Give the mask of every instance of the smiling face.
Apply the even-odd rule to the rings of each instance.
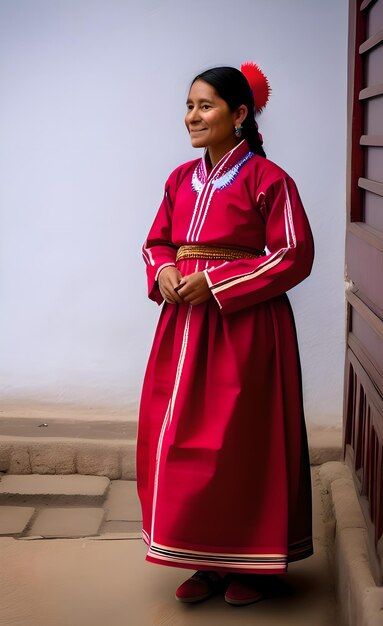
[[[202,80],[197,80],[192,84],[187,101],[187,112],[185,118],[185,123],[190,135],[192,147],[207,147],[213,165],[225,154],[236,146],[238,142],[233,129],[240,124],[246,116],[247,110],[244,105],[232,112],[225,100],[220,97],[212,86]]]

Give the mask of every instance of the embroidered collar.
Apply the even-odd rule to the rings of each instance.
[[[199,194],[203,187],[207,182],[211,182],[214,188],[219,189],[223,189],[232,183],[235,179],[242,166],[255,154],[249,150],[246,140],[244,140],[232,150],[223,156],[219,162],[211,169],[207,161],[208,153],[206,148],[203,156],[197,165],[192,177],[192,185],[194,190]]]

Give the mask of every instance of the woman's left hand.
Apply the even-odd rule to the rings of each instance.
[[[190,303],[192,305],[198,305],[208,300],[212,295],[211,291],[208,285],[204,272],[197,272],[183,277],[180,282],[176,290],[178,294],[184,302]]]

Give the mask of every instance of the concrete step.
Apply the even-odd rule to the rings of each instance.
[[[31,474],[27,475],[3,475],[0,479],[0,503],[20,502],[21,501],[30,503],[34,501],[45,502],[53,500],[63,502],[77,502],[100,503],[104,501],[111,482],[107,477],[89,476],[85,476],[77,474],[71,475],[50,475]]]
[[[33,475],[4,475],[0,477],[0,534],[24,538],[36,538],[104,536],[141,536],[141,510],[135,481],[116,480],[112,481],[104,477],[73,475],[65,476]]]

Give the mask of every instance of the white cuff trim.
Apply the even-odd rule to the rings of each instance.
[[[173,262],[168,262],[163,264],[158,268],[158,269],[155,276],[155,281],[157,281],[160,273],[165,267],[169,267],[171,266],[175,267],[175,263]]]

